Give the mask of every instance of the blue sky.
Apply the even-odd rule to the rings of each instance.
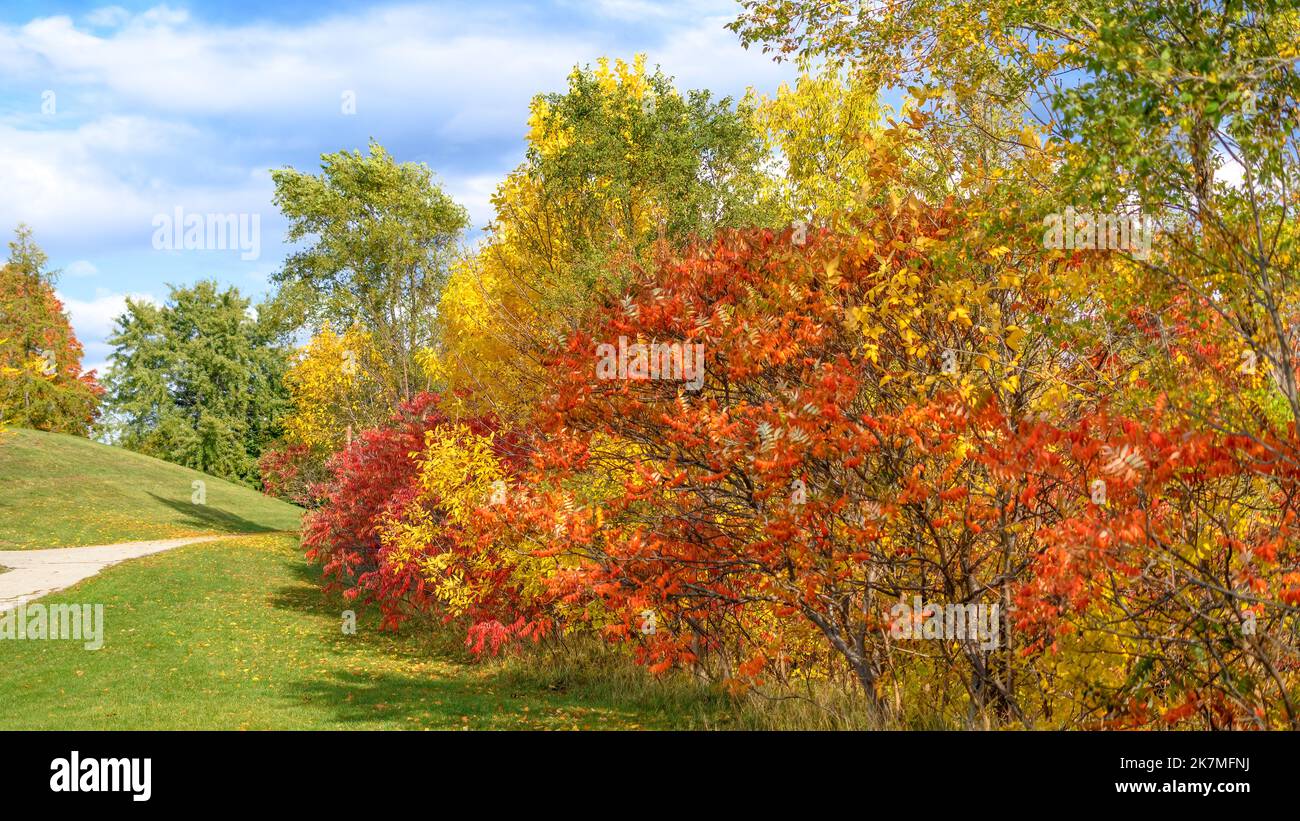
[[[25,221],[62,273],[58,288],[86,350],[85,366],[102,368],[109,351],[104,342],[127,294],[162,300],[171,285],[212,277],[258,296],[285,255],[283,221],[271,202],[270,168],[316,169],[320,153],[363,148],[372,136],[402,161],[425,161],[480,227],[490,216],[489,196],[500,179],[521,160],[528,102],[535,93],[560,90],[574,64],[644,52],[683,88],[707,88],[720,95],[740,96],[749,85],[769,93],[793,73],[756,51],[745,51],[725,25],[739,12],[735,0],[550,0],[546,2],[343,3],[333,0],[167,4],[7,0],[0,13],[0,223],[5,233]],[[261,252],[254,260],[237,250],[155,250],[155,216],[186,214],[258,214]],[[343,114],[343,92],[354,93],[355,115]]]

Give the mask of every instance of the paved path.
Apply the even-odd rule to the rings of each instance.
[[[230,536],[212,535],[161,540],[129,542],[108,545],[31,550],[0,551],[0,567],[11,568],[0,574],[0,613],[70,586],[96,574],[105,568],[119,562],[160,552],[191,544],[222,539]]]

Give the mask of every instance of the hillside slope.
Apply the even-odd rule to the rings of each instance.
[[[230,482],[146,456],[72,436],[20,429],[0,433],[0,550],[75,546],[215,533],[228,534],[297,530],[302,510]],[[203,481],[204,504],[194,503],[195,481]]]

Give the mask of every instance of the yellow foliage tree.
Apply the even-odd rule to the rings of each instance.
[[[368,332],[356,326],[339,335],[327,325],[309,343],[299,350],[285,378],[293,408],[284,421],[286,439],[290,445],[305,445],[315,452],[327,454],[338,450],[345,444],[350,434],[378,424],[392,412],[383,400],[385,364],[377,354]]]
[[[538,96],[530,106],[527,160],[507,178],[492,198],[496,213],[487,243],[454,268],[440,304],[441,348],[423,353],[424,367],[471,396],[471,413],[493,412],[505,419],[518,419],[545,388],[538,367],[547,350],[563,338],[603,290],[616,291],[635,266],[649,264],[657,244],[681,245],[720,227],[769,224],[776,212],[761,168],[765,150],[753,118],[752,103],[711,99],[706,92],[679,93],[663,73],[648,71],[643,55],[630,62],[601,59],[594,68],[574,69],[566,93]]]

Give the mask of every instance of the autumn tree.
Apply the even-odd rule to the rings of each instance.
[[[443,400],[424,397],[385,423],[359,412],[388,358],[368,322],[340,324],[315,338],[294,369],[297,447],[337,448],[307,542],[352,595],[379,601],[390,627],[417,613],[464,625],[476,653],[512,642],[593,631],[628,647],[657,674],[681,666],[740,692],[849,683],[875,726],[1296,728],[1299,693],[1293,631],[1300,592],[1294,525],[1297,478],[1294,258],[1294,11],[1266,1],[1228,4],[962,2],[839,3],[751,0],[736,27],[745,39],[802,61],[796,83],[737,104],[679,92],[640,61],[575,70],[566,92],[534,100],[526,160],[498,190],[488,241],[452,262],[433,330],[410,353],[427,382],[451,389]],[[996,615],[960,636],[944,632],[932,605]],[[367,379],[347,379],[342,365],[371,340],[377,355]],[[376,426],[347,445],[345,418]],[[896,111],[878,101],[887,88],[907,88]]]
[[[99,413],[99,403],[103,392],[94,373],[81,371],[82,347],[54,290],[55,273],[47,268],[47,256],[35,243],[29,228],[20,225],[10,246],[10,258],[0,270],[0,420],[13,425],[87,436]]]
[[[310,341],[295,352],[283,377],[288,405],[279,423],[284,435],[259,459],[259,469],[266,490],[301,505],[314,505],[313,486],[326,479],[328,459],[348,445],[356,434],[382,426],[393,413],[386,403],[391,366],[379,358],[370,334],[358,325],[337,334],[327,323]]]
[[[313,491],[320,503],[305,519],[304,538],[308,558],[321,564],[328,584],[341,590],[347,599],[379,606],[385,627],[394,629],[413,617],[460,623],[475,650],[498,650],[504,640],[524,635],[525,589],[538,592],[538,579],[527,575],[525,559],[471,538],[471,520],[479,508],[506,494],[506,480],[519,466],[517,451],[491,419],[469,419],[454,423],[442,412],[440,397],[422,392],[373,429],[362,431],[327,461],[326,476]]]
[[[1111,290],[1117,304],[1129,300],[1151,308],[1150,296],[1224,318],[1217,328],[1233,337],[1242,355],[1275,383],[1293,419],[1299,419],[1291,316],[1296,162],[1297,11],[1271,2],[1220,3],[1030,3],[1011,0],[980,6],[943,0],[880,4],[863,2],[827,4],[790,0],[750,0],[734,26],[746,44],[759,44],[783,58],[821,58],[872,78],[880,87],[914,84],[934,88],[960,117],[949,128],[975,128],[970,100],[993,98],[1028,121],[1038,123],[1061,151],[1059,169],[1047,181],[1062,212],[1068,204],[1090,215],[1114,212],[1159,225],[1164,254],[1129,254],[1143,289],[1132,288],[1132,279]],[[1214,407],[1188,407],[1188,412],[1213,416]],[[1097,233],[1085,220],[1068,230]]]
[[[418,469],[410,502],[390,512],[379,525],[381,578],[414,577],[423,596],[446,623],[459,623],[466,631],[466,644],[475,653],[498,653],[503,644],[525,638],[539,639],[557,627],[545,589],[553,564],[516,549],[506,540],[486,538],[478,520],[484,510],[508,505],[523,461],[519,433],[501,430],[492,419],[470,419],[443,425],[426,433],[423,448],[413,453]]]
[[[657,670],[678,663],[718,663],[729,679],[818,676],[842,664],[852,674],[879,722],[905,715],[925,673],[952,675],[966,693],[950,709],[998,720],[1025,720],[1022,672],[1005,627],[987,641],[939,644],[928,665],[903,664],[890,642],[888,612],[902,597],[1009,608],[1040,510],[1013,505],[1009,485],[994,474],[995,453],[1013,439],[1015,426],[1054,401],[1049,377],[1065,371],[1056,351],[1026,333],[1029,317],[1043,309],[1051,268],[1019,270],[1037,249],[974,243],[959,209],[899,197],[846,237],[763,232],[726,234],[679,260],[663,259],[575,334],[552,367],[560,382],[537,416],[549,438],[539,444],[541,472],[526,479],[503,538],[525,537],[566,558],[551,582],[561,600],[592,590],[601,606],[594,617],[605,632],[637,640]],[[595,346],[619,339],[702,347],[707,365],[698,393],[671,379],[600,379]],[[646,610],[655,613],[659,629],[649,638],[640,629]]]
[[[525,162],[507,177],[494,196],[495,215],[486,244],[455,267],[439,312],[442,336],[439,349],[430,356],[430,367],[449,380],[452,389],[474,392],[476,408],[507,418],[527,418],[529,402],[546,391],[540,367],[541,355],[572,328],[590,304],[593,291],[625,282],[630,265],[646,262],[657,241],[679,246],[726,226],[765,225],[783,218],[765,191],[762,170],[766,157],[750,103],[715,98],[706,91],[679,92],[661,70],[650,71],[641,56],[632,62],[600,60],[595,67],[574,68],[566,92],[538,96],[532,102]]]
[[[424,444],[426,433],[446,422],[437,395],[422,393],[394,410],[384,424],[362,432],[327,461],[327,475],[313,492],[322,503],[304,519],[303,541],[308,559],[321,564],[328,586],[340,589],[350,599],[379,602],[390,625],[395,625],[424,606],[418,587],[419,575],[412,573],[385,573],[379,553],[381,548],[380,529],[386,517],[413,501],[416,493],[415,483],[419,468],[413,456]]]
[[[1073,241],[1055,255],[1071,262],[1058,292],[1078,307],[1047,333],[1079,356],[1064,415],[1051,420],[1057,434],[1033,440],[1018,468],[1057,500],[1028,586],[1050,599],[1071,589],[1069,605],[1052,604],[1073,634],[1065,665],[1092,659],[1077,680],[1085,702],[1117,724],[1192,720],[1203,726],[1293,726],[1292,642],[1283,629],[1297,557],[1284,548],[1292,514],[1296,378],[1293,280],[1297,11],[1276,3],[997,3],[979,7],[940,0],[887,4],[755,0],[735,26],[747,43],[760,43],[786,57],[821,58],[889,85],[923,85],[935,101],[935,139],[982,129],[973,111],[990,101],[1040,127],[1050,172],[1004,182],[1042,189],[1038,201],[1077,219],[1061,227]],[[1116,244],[1104,220],[1118,218],[1146,228],[1145,242]],[[1025,212],[1024,231],[1040,230],[1041,207]],[[1002,140],[1008,150],[1034,150],[1032,140]],[[1088,492],[1096,483],[1112,491],[1101,504]],[[1042,613],[1043,600],[1025,599],[1026,612]]]

